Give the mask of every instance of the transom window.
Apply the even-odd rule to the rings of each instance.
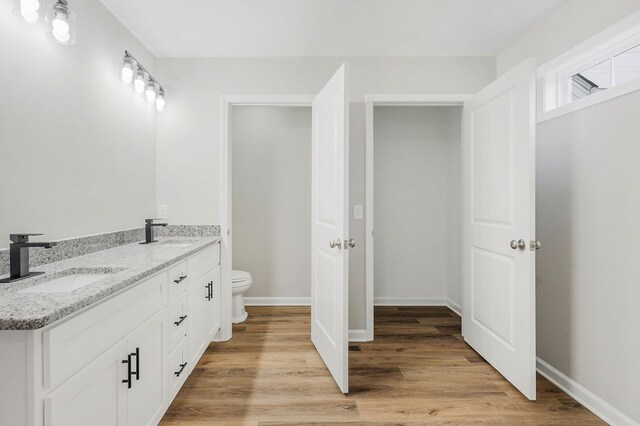
[[[577,100],[612,87],[621,85],[633,80],[640,79],[640,45],[639,45],[609,58],[578,73],[574,74],[571,78],[571,101]]]
[[[640,12],[636,12],[622,21],[549,62],[540,66],[538,70],[538,118],[539,122],[632,92],[640,89]]]

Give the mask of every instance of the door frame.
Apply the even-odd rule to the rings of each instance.
[[[232,336],[232,284],[231,280],[232,262],[232,181],[231,175],[232,171],[231,129],[232,111],[232,106],[263,106],[286,107],[311,107],[315,95],[220,95],[220,144],[219,149],[220,155],[219,172],[219,214],[221,230],[221,251],[220,255],[221,275],[221,329],[218,340],[223,341],[229,340]]]
[[[369,94],[365,96],[366,112],[366,118],[365,169],[365,297],[365,305],[366,317],[364,341],[374,341],[374,233],[374,136],[373,132],[374,120],[374,106],[439,106],[443,107],[454,106],[463,107],[465,101],[473,95],[469,94]],[[447,306],[461,315],[463,307],[455,305],[446,298],[439,305]],[[461,263],[460,268],[462,272],[463,265]]]

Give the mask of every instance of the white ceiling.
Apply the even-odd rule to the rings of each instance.
[[[100,0],[156,57],[298,57],[345,56],[494,56],[518,39],[539,20],[564,1],[562,0],[251,0]]]

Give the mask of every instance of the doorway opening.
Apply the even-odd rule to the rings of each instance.
[[[313,95],[226,95],[221,97],[221,122],[220,153],[220,186],[219,203],[220,207],[219,218],[221,229],[221,327],[220,340],[225,341],[232,337],[232,292],[233,248],[233,158],[232,140],[233,136],[233,114],[234,108],[243,107],[257,107],[308,108],[312,106]]]
[[[234,225],[233,242],[233,270],[246,272],[253,278],[250,286],[241,285],[243,281],[232,279],[234,303],[232,308],[235,323],[247,317],[239,303],[242,299],[249,306],[280,305],[310,305],[311,247],[311,107],[237,105],[232,107],[231,131],[232,165],[232,220]]]
[[[466,95],[403,96],[371,95],[367,97],[366,184],[366,274],[367,336],[369,341],[374,339],[375,306],[447,306],[461,316],[462,284],[461,231],[462,219],[461,152],[462,106]]]

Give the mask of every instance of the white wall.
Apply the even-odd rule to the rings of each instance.
[[[311,255],[311,107],[260,107],[240,106],[232,108],[232,220],[234,228],[233,253],[233,268],[251,272],[253,280],[252,288],[244,295],[250,297],[310,297]]]
[[[460,185],[461,107],[376,106],[374,110],[374,213],[375,247],[374,254],[375,298],[377,303],[441,303],[451,295],[459,305],[461,283],[460,234]]]
[[[535,57],[539,65],[548,61],[629,15],[640,8],[640,0],[617,0],[613,1],[593,0],[568,0],[545,19],[544,19],[522,38],[498,55],[497,60],[498,76],[530,57]]]
[[[640,290],[636,268],[638,251],[636,241],[640,240],[640,195],[637,184],[640,180],[637,163],[640,153],[638,142],[640,93],[636,92],[537,125],[536,232],[544,247],[537,254],[537,356],[613,407],[613,414],[620,412],[640,423],[640,363],[640,340],[638,336]],[[527,56],[538,56],[541,63],[586,39],[640,7],[640,1],[605,2],[583,0],[571,1],[520,41],[499,56],[499,67],[502,72]]]
[[[350,203],[364,205],[364,168],[365,118],[364,95],[368,93],[473,93],[484,87],[495,78],[495,58],[346,58],[186,59],[157,59],[158,76],[168,89],[167,107],[158,120],[158,203],[168,203],[170,222],[175,223],[219,224],[219,172],[220,96],[224,94],[316,94],[344,60],[350,63],[351,102],[350,111]],[[360,243],[350,254],[350,327],[363,329],[365,321],[364,290],[364,221],[351,220],[351,236]]]
[[[144,218],[154,214],[156,192],[155,123],[156,111],[131,92],[120,80],[121,59],[125,49],[129,49],[152,69],[155,58],[96,0],[75,1],[71,4],[77,12],[77,43],[72,46],[59,45],[48,39],[42,26],[23,23],[11,12],[12,1],[3,0],[0,4],[0,54],[2,61],[0,68],[0,212],[0,248],[7,247],[9,232],[44,232],[47,239],[58,239],[142,226]]]
[[[538,356],[636,421],[640,423],[640,363],[640,341],[638,337],[640,289],[637,270],[640,235],[640,170],[637,166],[640,150],[638,143],[640,91],[538,125],[537,150],[537,237],[544,244],[537,257],[537,306]]]

